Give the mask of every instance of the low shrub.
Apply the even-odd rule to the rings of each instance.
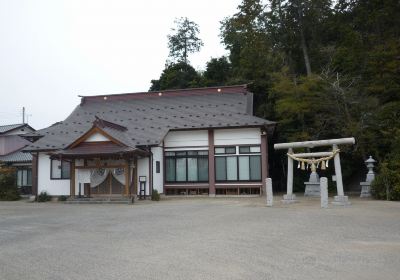
[[[384,164],[380,169],[378,174],[373,181],[371,186],[371,190],[372,194],[376,199],[391,200],[400,200],[400,175],[398,171],[387,168]]]
[[[15,174],[15,170],[13,169],[1,169],[0,172],[0,200],[11,201],[17,200],[20,199],[20,195],[18,189],[16,185]]]
[[[39,201],[37,202],[46,202],[51,200],[50,194],[49,196],[46,191],[42,191],[38,196],[37,200]]]
[[[160,199],[160,195],[157,190],[154,190],[152,191],[151,200],[155,201],[159,201]]]
[[[58,197],[58,201],[62,202],[66,201],[68,197],[64,195],[62,195]]]

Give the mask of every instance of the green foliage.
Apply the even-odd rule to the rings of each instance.
[[[161,75],[159,80],[152,80],[151,83],[150,91],[155,91],[169,89],[177,89],[197,87],[201,86],[201,77],[192,66],[183,62],[178,62],[180,63],[170,64],[166,66]]]
[[[278,125],[274,141],[282,142],[355,136],[356,140],[354,147],[342,147],[342,157],[346,167],[343,171],[344,178],[354,175],[356,170],[363,167],[363,159],[372,154],[379,162],[388,166],[386,173],[393,171],[399,173],[399,169],[392,168],[394,156],[400,133],[400,2],[396,0],[268,0],[242,0],[235,14],[222,20],[220,28],[222,42],[229,53],[227,58],[214,58],[209,61],[203,74],[189,68],[185,68],[187,64],[177,66],[173,64],[167,66],[159,80],[152,80],[152,90],[172,88],[240,84],[246,83],[254,95],[254,111],[257,116],[277,121]],[[285,165],[284,154],[270,152],[271,175],[280,176]],[[381,180],[377,175],[377,183]]]
[[[160,199],[160,195],[157,190],[153,189],[151,196],[151,200],[155,201],[159,201]]]
[[[223,85],[227,83],[228,82],[232,75],[232,68],[230,63],[226,57],[221,57],[219,58],[213,58],[209,61],[208,61],[206,65],[206,69],[203,75],[203,76],[205,80],[204,82],[206,86],[214,86]]]
[[[372,193],[374,197],[378,199],[395,200],[400,200],[400,131],[398,130],[395,134],[391,135],[393,142],[390,151],[386,155],[379,167],[378,174],[374,180],[372,184]]]
[[[69,198],[67,197],[68,196],[62,195],[58,197],[58,201],[63,202],[67,200]]]
[[[42,191],[38,196],[37,201],[40,202],[46,202],[51,200],[51,196],[49,195],[48,194],[46,191]]]
[[[194,22],[185,17],[186,18],[175,19],[176,28],[171,29],[175,33],[168,36],[168,47],[170,51],[169,55],[174,61],[181,62],[188,64],[188,57],[189,53],[198,52],[203,44],[201,40],[198,36],[199,32],[199,26]]]
[[[378,199],[389,200],[400,200],[400,177],[399,170],[392,170],[387,167],[387,163],[381,166],[380,171],[372,183],[372,193],[374,197]]]
[[[0,169],[0,200],[12,201],[20,199],[20,196],[16,185],[15,178],[15,170],[13,169]]]

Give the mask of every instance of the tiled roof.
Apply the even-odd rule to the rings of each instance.
[[[61,155],[64,157],[74,156],[97,155],[101,156],[102,155],[106,155],[118,153],[119,154],[132,153],[137,152],[143,155],[142,151],[135,148],[121,146],[111,142],[97,143],[92,143],[83,143],[78,146],[74,148],[56,151],[53,155]]]
[[[0,135],[8,132],[18,128],[24,128],[26,127],[33,131],[35,130],[31,127],[31,126],[26,123],[19,123],[19,124],[1,125],[0,126]]]
[[[28,150],[50,150],[66,148],[70,144],[81,136],[91,128],[96,117],[127,128],[125,131],[118,130],[105,126],[104,130],[116,139],[131,147],[160,144],[169,130],[213,128],[250,126],[266,126],[275,123],[252,115],[252,94],[248,92],[245,86],[232,86],[228,87],[220,87],[140,93],[92,96],[82,97],[81,104],[77,106],[67,119],[52,126],[35,133],[44,136],[26,148]]]
[[[24,126],[26,124],[23,124],[19,123],[21,124],[16,124],[4,125],[0,126],[0,134],[5,133],[11,130],[13,130],[20,127]]]
[[[0,156],[0,162],[10,163],[21,162],[31,162],[32,160],[32,155],[29,153],[25,153],[20,150],[19,150],[3,156]]]

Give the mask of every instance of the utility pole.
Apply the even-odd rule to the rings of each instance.
[[[25,107],[23,107],[22,110],[22,123],[25,124]]]

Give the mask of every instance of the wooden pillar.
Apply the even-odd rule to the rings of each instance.
[[[261,137],[261,178],[264,183],[268,176],[268,149],[267,136],[266,132],[262,132]],[[261,191],[266,192],[266,191],[263,187]]]
[[[149,193],[151,196],[153,189],[153,155],[151,151],[151,148],[149,148],[150,150],[149,162],[148,166],[149,170]]]
[[[75,197],[75,159],[73,159],[71,164],[71,168],[70,185],[70,196]]]
[[[216,192],[215,185],[215,171],[214,146],[214,131],[211,129],[209,129],[208,132],[208,136],[209,156],[209,173],[209,196],[215,196]]]
[[[129,195],[130,176],[130,171],[129,164],[128,160],[125,160],[124,174],[125,176],[125,186],[124,195],[127,196]]]
[[[38,152],[34,153],[32,153],[32,194],[36,196],[37,194],[38,196]]]
[[[133,181],[133,196],[137,196],[138,191],[137,184],[137,158],[135,158],[134,161],[133,176],[132,175]]]

